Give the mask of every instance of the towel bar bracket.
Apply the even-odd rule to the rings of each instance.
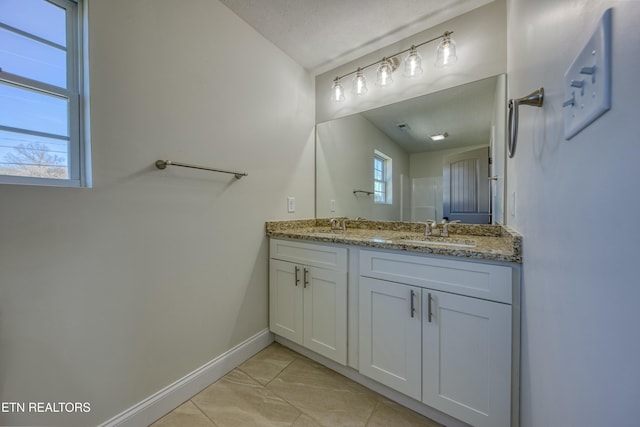
[[[537,90],[524,97],[516,99],[510,99],[508,102],[508,133],[507,152],[509,158],[513,158],[515,154],[517,142],[519,114],[519,106],[524,105],[539,107],[543,107],[544,95],[544,87]]]

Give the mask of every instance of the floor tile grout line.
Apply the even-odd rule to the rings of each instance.
[[[207,388],[225,379],[236,369],[242,372],[254,381],[260,386],[266,389],[268,384],[276,378],[300,356],[292,352],[293,359],[270,380],[270,381],[263,385],[260,381],[252,376],[241,368],[241,365],[253,359],[259,352],[244,362],[233,369],[223,376],[210,384],[204,389],[192,396],[188,401],[192,403],[198,410],[201,413],[212,423],[214,427],[219,427],[215,422],[193,399],[194,398]],[[294,408],[300,413],[296,419],[297,420],[303,414],[309,417],[309,415],[302,411],[297,407],[270,389],[267,389],[279,398],[286,402]],[[315,418],[310,417],[315,421]],[[174,412],[172,411],[168,413]]]
[[[195,402],[194,398],[204,391],[207,388],[215,384],[228,378],[231,373],[237,369],[253,381],[264,390],[269,392],[296,410],[299,414],[293,421],[291,426],[295,425],[297,421],[301,419],[303,415],[318,426],[327,427],[320,420],[300,408],[285,397],[280,395],[277,391],[268,386],[275,380],[281,377],[286,370],[295,362],[301,360],[308,360],[312,363],[327,368],[325,366],[280,344],[279,345],[288,350],[288,354],[293,358],[270,379],[267,383],[263,384],[258,380],[242,369],[241,365],[255,358],[260,352],[250,358],[246,361],[236,367],[222,377],[210,384],[185,402],[191,402],[197,409],[215,427],[219,425]],[[388,398],[374,391],[369,389],[376,396],[376,402],[362,427],[366,427],[370,425],[375,414],[385,402]],[[349,378],[337,372],[332,371],[348,381],[354,381]],[[415,412],[408,408],[411,412]]]
[[[294,420],[294,424],[300,417],[300,416],[304,415],[312,420],[318,425],[322,427],[326,426],[323,424],[313,416],[310,414],[304,411],[293,403],[291,402],[283,396],[279,395],[275,390],[269,389],[268,390],[276,396],[281,399],[285,402],[290,405],[298,411],[300,412],[300,414],[296,420]]]
[[[369,415],[364,425],[364,427],[367,427],[369,424],[373,416],[378,408],[382,403],[380,399],[378,398],[376,399],[376,403],[373,408],[373,409]]]
[[[215,382],[210,385],[212,385],[227,378],[229,374],[235,370],[239,370],[249,377],[251,380],[255,381],[257,385],[275,396],[285,402],[300,413],[298,415],[291,425],[292,427],[298,419],[303,415],[311,419],[320,426],[323,427],[325,426],[309,414],[305,412],[282,396],[281,396],[273,390],[262,384],[257,380],[243,370],[238,366],[231,371],[227,374]],[[193,402],[200,411],[204,413],[207,418],[212,421],[215,427],[218,425],[194,402]],[[287,368],[285,368],[278,373],[270,382],[278,376],[279,376],[281,372]],[[287,367],[297,359],[297,357],[289,363]]]
[[[197,396],[199,393],[195,395],[190,399],[190,400],[203,415],[212,423],[214,427],[218,427],[218,424],[201,408],[200,407],[193,399],[193,397]],[[221,379],[224,378],[223,376]]]
[[[376,402],[363,427],[367,427],[370,423],[376,411],[382,405],[387,401],[394,402],[387,397],[356,382],[344,375],[338,372],[332,370],[326,366],[303,355],[299,355],[298,357],[288,364],[286,368],[282,369],[268,384],[269,384],[282,375],[287,368],[297,359],[304,359],[309,361],[314,364],[318,365],[319,367],[328,369],[332,373],[336,374],[341,377],[350,382],[353,382],[357,385],[359,385],[372,392],[376,397]],[[276,392],[275,390],[269,389],[276,395],[294,407],[303,414],[311,419],[320,426],[325,426],[321,422],[311,415],[305,412],[287,399]],[[405,408],[409,411],[423,417],[425,416],[409,408]],[[440,425],[440,427],[446,427],[441,425]]]
[[[240,370],[251,378],[255,381],[262,385],[266,387],[269,384],[275,379],[286,369],[296,360],[298,359],[298,357],[294,357],[294,359],[288,363],[285,367],[278,371],[276,375],[264,384],[262,384],[260,380],[252,376],[249,372],[245,371],[242,367],[242,364],[235,368]],[[253,358],[249,358],[247,362],[251,360]],[[246,363],[245,361],[243,364]]]
[[[268,390],[281,399],[286,402],[300,412],[300,414],[293,424],[303,415],[310,419],[319,426],[323,427],[326,426],[310,414],[306,412],[293,403],[289,401],[286,397],[282,396],[275,390],[268,388]],[[283,369],[263,387],[267,388],[268,383],[269,384],[279,377],[289,367],[297,360],[301,359],[297,353],[294,353],[294,359]]]
[[[285,397],[280,395],[276,390],[269,388],[269,390],[281,399],[286,402],[290,405],[295,408],[303,415],[304,415],[310,419],[320,427],[327,427],[323,423],[311,414],[307,413]],[[286,369],[297,360],[305,359],[309,361],[322,367],[326,368],[325,366],[314,361],[310,359],[303,355],[300,355],[300,357],[297,357],[276,375],[269,383],[269,384],[279,377]],[[376,399],[376,404],[363,427],[366,427],[366,423],[368,423],[372,416],[375,410],[380,402],[379,396]],[[342,374],[337,373],[342,377],[349,381],[353,381]],[[375,391],[374,394],[378,395]],[[267,388],[266,384],[264,388]]]
[[[295,362],[300,358],[298,356],[294,354],[294,358],[287,364],[287,366],[282,369],[269,381],[265,384],[265,388],[268,385],[277,378],[288,368]]]

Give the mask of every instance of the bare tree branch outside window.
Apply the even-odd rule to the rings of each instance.
[[[68,172],[64,158],[52,153],[47,145],[35,142],[20,145],[13,148],[14,152],[10,152],[5,155],[2,162],[5,166],[3,172],[10,175],[49,178],[68,179]]]

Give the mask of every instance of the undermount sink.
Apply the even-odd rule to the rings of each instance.
[[[471,240],[450,238],[440,237],[430,237],[416,238],[407,238],[399,239],[401,243],[418,244],[431,245],[451,247],[456,247],[471,248],[476,246],[475,242]]]

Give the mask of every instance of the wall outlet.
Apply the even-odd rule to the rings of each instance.
[[[332,200],[334,199],[330,200],[330,212],[335,212],[336,210],[336,200]]]
[[[288,213],[294,213],[295,211],[295,197],[291,197],[291,196],[287,198],[287,209]]]

